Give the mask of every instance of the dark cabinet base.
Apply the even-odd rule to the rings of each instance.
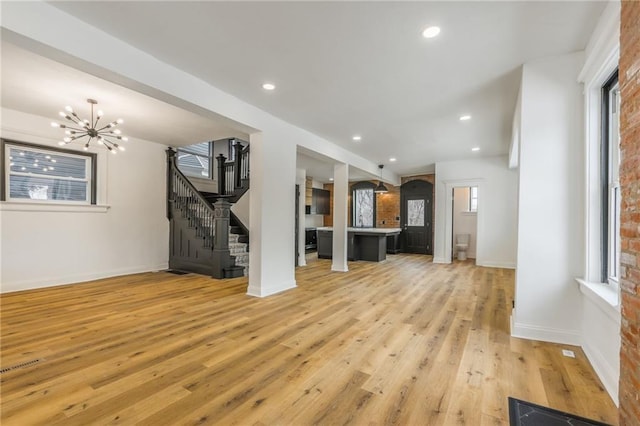
[[[318,258],[328,259],[332,258],[332,231],[317,231],[317,244]]]
[[[359,254],[359,259],[367,261],[373,261],[378,262],[386,259],[386,239],[385,235],[357,235],[354,237],[358,240]]]
[[[386,253],[397,253],[397,235],[392,235],[365,233],[348,232],[347,237],[347,259],[351,261],[361,260],[378,262],[386,259]],[[318,258],[331,259],[332,257],[333,231],[317,231]],[[387,245],[392,237],[392,247]],[[390,247],[393,251],[389,251]]]
[[[396,254],[400,252],[401,250],[400,238],[400,234],[398,233],[399,234],[388,235],[387,237],[386,248],[386,253],[391,254]]]

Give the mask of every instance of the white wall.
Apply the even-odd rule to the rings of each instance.
[[[476,258],[476,249],[477,237],[476,233],[477,229],[477,214],[474,212],[468,212],[470,191],[470,187],[461,187],[459,188],[454,188],[453,209],[454,214],[453,219],[453,232],[454,256],[456,255],[455,251],[456,235],[461,234],[470,234],[468,249],[467,250],[467,257],[474,259]]]
[[[98,203],[110,208],[88,207],[74,209],[46,207],[44,212],[32,204],[0,203],[2,212],[1,233],[2,254],[0,283],[2,292],[8,292],[71,283],[124,274],[164,269],[168,268],[168,221],[166,217],[166,167],[165,146],[131,138],[126,151],[115,156],[97,148],[93,151],[98,153]],[[3,138],[57,147],[61,130],[49,127],[50,119],[3,109],[1,131]],[[75,148],[72,143],[67,148]]]
[[[517,172],[509,169],[507,155],[469,160],[442,162],[436,163],[436,183],[435,187],[436,205],[434,263],[446,263],[450,262],[452,228],[450,212],[452,195],[447,187],[478,185],[477,239],[476,260],[477,265],[513,268],[516,262],[515,258],[517,225]]]
[[[523,65],[521,96],[521,127],[520,131],[518,240],[515,303],[512,319],[512,334],[519,337],[581,345],[581,299],[574,277],[579,276],[583,268],[582,248],[584,244],[583,227],[583,153],[581,149],[581,88],[576,79],[583,62],[583,53],[574,53],[540,60]]]
[[[322,215],[305,215],[304,218],[305,223],[305,227],[309,228],[312,227],[320,227],[324,226],[324,219],[323,221],[324,216]]]
[[[198,191],[216,193],[218,192],[218,187],[217,182],[211,179],[192,177],[194,176],[186,176],[189,180]]]
[[[251,189],[248,189],[238,201],[231,206],[231,210],[245,227],[249,230],[250,218],[250,209]]]

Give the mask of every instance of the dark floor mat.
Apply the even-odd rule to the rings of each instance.
[[[569,425],[574,426],[610,426],[608,424],[578,416],[528,402],[509,397],[509,412],[510,426],[565,426]]]

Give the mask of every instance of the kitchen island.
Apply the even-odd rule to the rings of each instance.
[[[347,230],[347,259],[352,261],[361,260],[378,262],[386,259],[386,252],[395,253],[396,251],[395,242],[393,247],[387,248],[387,242],[388,236],[390,241],[397,241],[397,236],[401,233],[401,228],[355,228],[349,227]],[[332,259],[333,237],[333,227],[317,227],[317,238],[318,258]]]

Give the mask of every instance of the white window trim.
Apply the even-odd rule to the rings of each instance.
[[[589,282],[579,278],[576,278],[581,292],[583,294],[593,301],[597,306],[611,318],[616,321],[620,321],[621,307],[619,293],[618,289],[611,285],[593,282]]]
[[[86,213],[106,213],[111,206],[105,205],[75,204],[58,204],[54,203],[30,202],[4,201],[0,203],[0,211],[31,212],[63,212]]]
[[[91,205],[93,185],[92,182],[96,178],[93,174],[93,163],[96,158],[80,153],[76,154],[68,152],[57,150],[47,146],[30,144],[4,139],[5,161],[4,167],[5,173],[5,202],[14,203],[20,203],[39,204],[46,205],[50,204],[69,205]],[[86,177],[82,179],[62,176],[50,176],[45,174],[37,173],[12,172],[9,166],[10,160],[8,153],[13,149],[23,149],[43,154],[56,153],[55,155],[65,155],[82,159],[85,161],[85,173]],[[57,200],[45,201],[36,199],[16,198],[11,198],[10,187],[10,176],[30,176],[77,182],[84,182],[87,187],[86,196],[88,197],[84,200]]]
[[[43,205],[53,205],[88,206],[92,205],[93,190],[97,191],[97,184],[94,188],[93,182],[97,177],[93,175],[94,160],[97,164],[97,156],[93,157],[83,152],[74,153],[64,151],[45,145],[32,144],[28,142],[16,141],[8,139],[4,139],[4,151],[5,160],[4,169],[5,199],[2,203],[34,204]],[[76,157],[85,160],[85,179],[61,177],[55,176],[54,179],[67,180],[77,182],[84,182],[87,187],[86,200],[55,200],[45,201],[36,199],[16,198],[12,198],[10,192],[10,175],[21,176],[50,177],[46,175],[38,173],[32,174],[17,172],[11,172],[9,167],[10,159],[9,153],[12,148],[15,149],[23,149],[44,154],[53,153],[56,155],[66,155],[72,157]],[[97,192],[95,195],[97,203]]]
[[[583,69],[578,79],[584,86],[584,101],[585,167],[584,171],[585,191],[585,243],[584,262],[585,266],[582,277],[576,278],[581,292],[591,299],[608,315],[615,319],[620,316],[620,290],[617,282],[601,283],[601,226],[600,161],[602,88],[619,65],[619,23],[620,3],[610,3],[605,10],[597,31],[597,36],[592,39],[587,49],[589,53]]]

